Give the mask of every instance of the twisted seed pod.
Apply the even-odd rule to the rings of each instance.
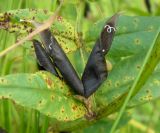
[[[88,97],[93,94],[107,77],[108,73],[106,66],[105,56],[108,52],[111,46],[115,33],[115,23],[119,15],[117,14],[116,14],[107,21],[95,45],[90,55],[86,66],[82,77],[82,82],[84,86],[85,90],[84,95],[85,93],[85,97]]]

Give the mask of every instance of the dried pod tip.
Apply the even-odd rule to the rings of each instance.
[[[120,13],[121,12],[117,13],[110,18],[106,23],[105,26],[108,25],[113,26],[111,27],[115,27],[118,17],[122,14]]]

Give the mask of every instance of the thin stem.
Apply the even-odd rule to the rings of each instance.
[[[25,133],[31,133],[32,129],[31,130],[32,120],[32,114],[33,110],[29,110],[27,114],[27,121],[28,119],[26,131]]]
[[[7,38],[6,40],[7,34],[7,32],[2,32],[2,34],[0,38],[2,41],[0,45],[0,47],[1,45],[0,50],[4,50],[6,46],[6,42]],[[0,62],[1,69],[0,70],[0,74],[3,75],[5,67],[4,69],[3,65],[4,67],[4,63],[6,59],[6,57],[5,57],[1,59]]]
[[[5,130],[6,128],[9,133],[11,130],[11,112],[10,105],[10,101],[6,100],[4,100],[3,103],[4,108],[4,112],[5,120],[4,118]]]
[[[78,37],[77,44],[78,42],[78,47],[80,47],[80,53],[82,61],[82,66],[83,64],[82,69],[84,69],[85,63],[85,61],[82,48],[83,44],[82,33],[82,28],[83,24],[82,26],[83,23],[82,22],[84,14],[84,10],[85,6],[83,2],[79,2],[76,7],[77,14],[76,25],[76,32],[78,33]]]
[[[33,113],[34,111],[34,124],[33,122],[34,128],[33,126],[34,130],[34,133],[39,133],[40,132],[39,128],[39,124],[40,114],[38,111],[34,110]]]
[[[18,9],[20,9],[22,4],[23,0],[19,0],[18,5]]]
[[[19,121],[20,125],[21,129],[20,127],[20,133],[25,133],[26,129],[27,129],[26,126],[26,121],[25,123],[26,119],[26,112],[25,107],[22,107],[20,112],[18,113],[20,117],[20,123]],[[28,113],[28,112],[27,111],[27,113]],[[27,122],[27,124],[28,124],[28,123]]]
[[[97,9],[97,10],[99,13],[101,18],[105,18],[103,17],[105,16],[99,4],[96,3],[95,5]]]
[[[112,8],[113,13],[115,13],[116,12],[115,7],[113,0],[110,0],[110,1]]]
[[[50,9],[51,11],[55,11],[57,3],[57,0],[51,0],[51,5]]]

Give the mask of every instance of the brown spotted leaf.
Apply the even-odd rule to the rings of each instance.
[[[36,22],[42,23],[48,19],[53,13],[46,10],[28,9],[21,9],[19,10],[12,10],[4,13],[0,13],[0,29],[4,29],[10,32],[14,32],[21,37],[33,31],[34,30],[34,26],[28,21],[32,21],[32,20]],[[57,16],[57,17],[52,26],[51,25],[51,30],[62,47],[66,53],[75,51],[76,50],[78,46],[77,41],[77,33],[74,27],[65,19],[60,16]]]
[[[83,117],[86,111],[84,106],[79,102],[73,98],[73,92],[71,92],[69,87],[62,81],[56,77],[46,72],[38,72],[40,73],[30,74],[19,74],[2,77],[0,79],[0,99],[9,99],[13,100],[16,104],[26,107],[30,108],[35,109],[49,117],[54,118],[60,121],[70,121]]]

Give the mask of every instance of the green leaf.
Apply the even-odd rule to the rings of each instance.
[[[150,75],[154,70],[154,69],[158,63],[160,58],[160,51],[159,53],[160,49],[159,50],[160,46],[160,36],[159,31],[160,33],[160,28],[158,28],[156,37],[155,38],[146,56],[143,64],[141,69],[140,70],[140,71],[135,79],[135,80],[130,88],[130,89],[122,107],[121,108],[120,112],[117,118],[112,127],[111,132],[112,133],[115,131],[117,124],[118,126],[118,122],[119,122],[122,115],[125,110],[125,107],[126,109],[128,102],[129,104],[129,100],[137,94],[140,89],[142,89],[143,86],[146,82]],[[149,95],[149,99],[151,97],[152,99],[152,93],[150,93]]]
[[[73,92],[71,92],[69,87],[62,81],[56,77],[48,73],[44,72],[38,72],[40,73],[32,74],[21,74],[11,75],[3,77],[0,78],[0,99],[9,99],[13,100],[16,104],[26,107],[30,108],[35,109],[46,115],[46,116],[54,118],[60,121],[69,121],[77,119],[83,117],[86,111],[84,106],[79,102],[73,98]]]
[[[159,17],[131,17],[121,16],[118,22],[117,31],[116,37],[115,38],[110,51],[107,57],[111,61],[113,65],[113,69],[109,74],[108,78],[104,84],[103,82],[103,84],[96,93],[95,97],[96,99],[96,103],[99,108],[98,110],[105,108],[106,114],[109,114],[114,112],[123,105],[120,103],[122,103],[127,95],[127,93],[129,90],[141,69],[145,58],[148,52],[148,51],[153,48],[150,46],[154,46],[157,35],[159,33],[158,28],[159,30],[159,21],[160,21]],[[91,44],[93,38],[95,39],[98,35],[91,35],[93,33],[97,34],[98,29],[99,25],[97,23],[97,27],[91,28],[87,34],[86,32],[86,42],[90,43]],[[140,97],[138,98],[142,100],[139,100],[135,103],[132,102],[132,105],[136,105],[139,103],[145,102],[152,99],[159,97],[158,93],[156,97],[144,98]],[[142,95],[146,96],[146,92],[147,88],[144,88],[147,86],[145,86],[140,90],[144,90]],[[86,50],[87,50],[93,46],[93,42],[92,45],[87,45],[86,46]],[[152,81],[147,84],[152,85],[155,79],[153,77]],[[149,88],[152,95],[152,89],[155,90],[154,86]],[[157,60],[158,57],[153,56],[153,59]],[[150,59],[149,60],[150,64],[154,66],[156,64],[152,64]],[[137,92],[140,96],[139,91],[138,89]],[[89,37],[89,33],[91,37],[90,39]],[[157,47],[158,45],[157,43],[155,46]],[[153,92],[154,95],[157,92]],[[99,112],[103,114],[102,112],[101,111]],[[101,25],[103,25],[102,22]],[[152,71],[151,68],[150,71]],[[142,81],[139,82],[142,83]]]

